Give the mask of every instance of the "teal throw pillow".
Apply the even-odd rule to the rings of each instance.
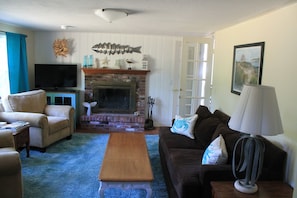
[[[182,117],[178,115],[175,116],[175,120],[173,125],[170,130],[172,131],[170,132],[176,133],[182,135],[184,135],[192,139],[194,139],[193,130],[194,127],[198,116],[196,113],[195,115],[188,117]]]

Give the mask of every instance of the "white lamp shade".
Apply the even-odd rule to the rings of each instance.
[[[277,100],[275,90],[273,87],[265,86],[257,86],[245,85],[241,93],[238,105],[229,122],[229,128],[242,132],[254,135],[263,135],[270,136],[279,134],[284,132],[283,131]]]
[[[113,9],[96,9],[94,13],[101,18],[106,21],[110,23],[115,20],[126,17],[127,15],[128,17],[128,13],[124,12],[123,10]]]

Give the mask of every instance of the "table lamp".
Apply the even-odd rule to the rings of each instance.
[[[238,105],[229,122],[229,127],[234,130],[249,134],[238,139],[235,145],[233,153],[232,166],[233,174],[237,179],[234,184],[235,189],[241,192],[250,194],[259,191],[256,182],[261,173],[264,157],[265,146],[259,137],[260,135],[270,136],[279,134],[284,132],[283,131],[281,120],[275,90],[273,87],[257,85],[256,86],[250,85],[244,85],[243,89],[241,93]],[[240,159],[236,159],[236,150],[241,146]],[[237,175],[238,171],[245,173],[245,178],[239,179]],[[239,160],[238,164],[235,163]]]

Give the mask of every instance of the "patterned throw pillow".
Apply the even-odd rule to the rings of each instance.
[[[170,130],[172,131],[170,132],[176,133],[182,135],[184,135],[192,139],[194,139],[193,130],[195,124],[198,117],[198,115],[196,114],[194,115],[189,117],[185,117],[185,118],[178,115],[175,116],[175,120],[173,125]]]
[[[212,141],[212,143],[208,146],[203,155],[202,162],[202,164],[210,164],[214,165],[223,164],[227,163],[228,155],[226,147],[225,142],[221,134],[216,138],[216,139]]]

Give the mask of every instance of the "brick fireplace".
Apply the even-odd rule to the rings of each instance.
[[[84,129],[94,129],[104,131],[143,131],[144,129],[145,116],[146,98],[145,90],[146,86],[146,74],[150,71],[142,70],[132,70],[110,69],[83,68],[85,75],[85,93],[84,97],[86,102],[90,102],[97,101],[98,104],[91,109],[93,113],[89,116],[83,114],[80,119],[80,126]],[[114,94],[119,94],[115,96],[111,96]],[[115,99],[121,99],[118,101]]]

